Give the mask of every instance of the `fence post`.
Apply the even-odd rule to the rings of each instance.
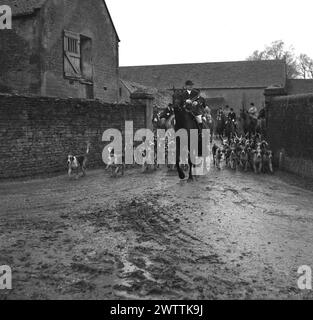
[[[137,105],[144,105],[146,108],[146,128],[152,130],[153,130],[152,117],[153,119],[153,103],[154,99],[153,95],[145,92],[140,91],[136,91],[130,95],[131,103]]]

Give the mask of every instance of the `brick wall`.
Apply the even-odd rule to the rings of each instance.
[[[305,176],[313,178],[313,94],[305,94],[303,95],[285,96],[270,98],[267,104],[268,110],[268,134],[271,145],[275,153],[276,162],[277,161],[282,150],[281,165],[283,169]]]
[[[43,97],[32,97],[5,95],[1,94],[0,99],[0,179],[29,176],[66,171],[66,162],[68,153],[84,153],[86,148],[86,141],[90,140],[91,144],[89,167],[98,167],[104,165],[102,161],[102,151],[106,143],[102,142],[102,135],[105,130],[111,128],[124,129],[125,120],[134,120],[134,130],[146,127],[146,107],[142,105],[118,105],[106,104],[93,100],[69,99],[59,99]]]

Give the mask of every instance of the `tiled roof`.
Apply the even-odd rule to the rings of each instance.
[[[120,79],[121,83],[125,84],[124,85],[130,93],[133,93],[137,91],[140,91],[151,94],[154,96],[154,104],[161,108],[165,108],[169,105],[168,104],[172,102],[172,92],[165,90],[160,90],[156,88],[148,87],[138,83],[124,80]]]
[[[273,85],[285,86],[286,80],[286,66],[284,62],[279,60],[268,60],[266,61],[249,61],[227,62],[210,63],[188,64],[157,65],[145,66],[140,66],[120,67],[120,77],[126,80],[137,82],[150,87],[155,87],[163,89],[180,88],[183,86],[186,80],[192,80],[197,88],[261,88]]]
[[[2,1],[5,2],[2,4],[8,5],[12,8],[13,16],[20,15],[26,15],[30,14],[34,12],[34,10],[41,8],[46,1],[47,0],[6,0]]]
[[[290,95],[298,94],[313,93],[313,79],[288,79],[287,82],[287,93]]]
[[[155,88],[150,88],[146,86],[139,84],[135,82],[125,80],[121,79],[120,80],[124,85],[130,93],[133,93],[137,91],[138,90],[143,91],[147,93],[153,94],[157,92],[157,89]]]
[[[48,0],[4,0],[3,4],[8,5],[12,8],[13,16],[26,15],[32,14],[36,9],[40,9],[45,3]],[[112,18],[109,11],[105,0],[103,0],[105,8],[106,8],[114,30],[116,34],[119,41],[120,41],[119,37],[117,32]]]

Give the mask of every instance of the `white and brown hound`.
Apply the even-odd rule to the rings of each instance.
[[[68,161],[67,159],[68,169],[68,174],[70,178],[72,174],[72,170],[77,170],[77,173],[76,178],[78,178],[78,174],[79,168],[82,172],[84,177],[86,174],[86,168],[88,157],[89,152],[90,148],[90,144],[88,141],[87,146],[86,153],[83,155],[75,155],[77,156],[72,155],[68,155]]]

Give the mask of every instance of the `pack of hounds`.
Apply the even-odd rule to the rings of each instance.
[[[222,139],[221,147],[215,143],[212,149],[213,159],[213,163],[216,168],[220,170],[222,161],[225,160],[225,166],[234,170],[240,169],[246,172],[249,170],[253,170],[255,174],[266,173],[274,173],[273,166],[273,152],[270,150],[268,142],[262,138],[261,134],[256,134],[249,138],[248,135],[239,137],[237,135],[233,138],[229,140],[227,139]]]
[[[150,141],[145,144],[145,148],[141,150],[134,147],[134,157],[136,159],[138,151],[141,156],[141,165],[136,164],[128,165],[125,164],[125,151],[123,154],[119,154],[115,151],[113,147],[108,148],[109,153],[108,158],[105,163],[106,163],[105,171],[109,172],[112,177],[116,177],[119,175],[123,176],[127,166],[132,168],[140,166],[143,173],[148,172],[156,171],[160,166],[157,162],[157,141],[156,136],[154,141]],[[78,178],[80,173],[81,173],[83,177],[86,175],[86,171],[90,149],[91,144],[88,142],[85,154],[75,155],[68,155],[67,161],[68,171],[68,175],[71,179],[73,171],[75,173],[75,177]],[[175,170],[175,164],[169,164],[169,160],[168,153],[169,148],[175,148],[171,145],[174,141],[170,140],[170,143],[166,137],[164,142],[165,148],[165,165],[171,170]],[[182,164],[181,166],[184,171],[188,171],[188,164]],[[146,139],[144,136],[142,143],[146,143]]]
[[[256,174],[263,173],[273,173],[273,153],[269,148],[269,144],[262,138],[260,134],[250,136],[236,136],[230,140],[226,139],[222,139],[221,144],[214,143],[212,148],[213,162],[214,167],[220,170],[222,162],[225,161],[225,166],[234,170],[240,169],[244,171],[253,170]],[[141,151],[141,163],[142,172],[156,171],[160,167],[157,163],[157,145],[156,141],[150,142],[146,148]],[[79,155],[68,155],[67,166],[68,164],[68,174],[70,178],[75,170],[77,179],[81,170],[82,176],[86,176],[86,170],[90,148],[90,143],[88,142],[85,154]],[[117,154],[111,146],[109,153],[105,170],[109,172],[112,177],[123,176],[126,168],[124,154]],[[168,163],[168,152],[169,145],[165,143],[166,148],[165,159],[165,165],[171,170],[175,170],[175,165]],[[184,171],[188,171],[188,164],[182,164],[181,166]],[[142,142],[146,142],[144,137]],[[130,165],[132,167],[139,165]]]

